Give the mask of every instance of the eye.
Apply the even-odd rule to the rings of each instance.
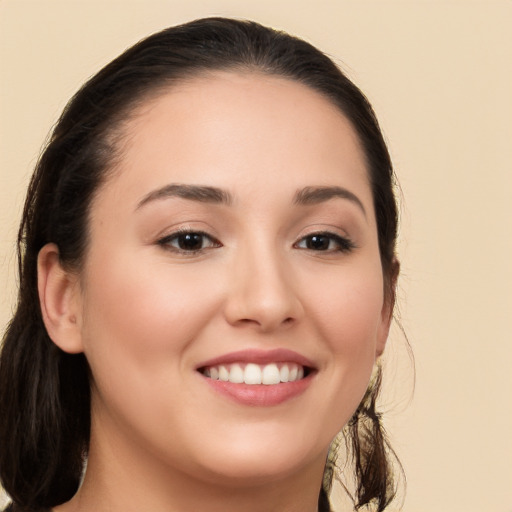
[[[206,233],[198,231],[180,231],[164,237],[158,241],[158,244],[169,250],[180,253],[189,254],[198,253],[206,249],[213,248],[221,246],[220,242],[216,240]]]
[[[295,244],[295,247],[312,251],[321,252],[349,252],[356,247],[351,240],[345,237],[343,237],[334,233],[324,232],[319,233],[313,233],[304,237]]]

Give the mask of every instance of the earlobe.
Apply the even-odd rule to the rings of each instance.
[[[54,244],[47,244],[40,251],[38,257],[38,288],[42,317],[48,333],[53,342],[64,351],[70,353],[77,353],[82,352],[80,298],[78,277],[63,268],[60,261],[58,247]]]

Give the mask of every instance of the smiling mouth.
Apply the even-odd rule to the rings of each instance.
[[[296,363],[278,363],[261,364],[249,363],[244,363],[222,364],[203,367],[198,369],[201,374],[210,379],[237,384],[256,385],[274,385],[284,383],[295,382],[303,379],[311,373],[311,369]]]

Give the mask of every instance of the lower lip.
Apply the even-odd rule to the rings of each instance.
[[[234,383],[211,379],[203,376],[207,383],[212,389],[236,402],[244,405],[265,407],[277,405],[292,399],[304,393],[311,383],[313,375],[310,374],[306,377],[297,381],[277,384],[275,385],[251,385]]]

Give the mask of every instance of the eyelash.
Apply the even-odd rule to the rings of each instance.
[[[157,243],[161,246],[170,251],[187,256],[191,256],[198,255],[209,249],[222,247],[221,242],[205,232],[187,229],[183,229],[161,238]],[[330,254],[338,252],[345,253],[350,252],[357,247],[350,239],[331,232],[323,231],[307,234],[292,246],[298,249],[321,253]],[[186,237],[198,237],[201,247],[196,249],[179,247],[180,241],[184,242]],[[315,238],[320,239],[322,238],[327,239],[327,247],[314,249],[307,245],[315,242]],[[206,239],[209,245],[205,248],[204,245]],[[323,240],[317,240],[321,245]],[[179,245],[174,247],[173,242]],[[300,246],[305,243],[305,247]],[[335,247],[330,247],[333,243]]]

